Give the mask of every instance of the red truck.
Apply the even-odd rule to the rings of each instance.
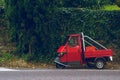
[[[87,64],[88,67],[94,67],[98,69],[100,69],[104,68],[105,65],[107,61],[112,61],[113,59],[112,57],[113,53],[111,49],[108,49],[99,43],[88,36],[87,36],[82,33],[78,34],[70,34],[66,39],[66,40],[65,44],[59,47],[57,51],[58,55],[54,61],[56,65],[56,68],[64,68],[70,66],[71,66],[72,62],[73,64],[76,63],[80,65],[81,64]]]

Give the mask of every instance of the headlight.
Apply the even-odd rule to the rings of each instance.
[[[60,56],[60,57],[64,55],[66,53],[62,52],[57,55]]]
[[[111,56],[110,55],[110,60],[113,61],[113,57]]]

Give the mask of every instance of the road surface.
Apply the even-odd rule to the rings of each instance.
[[[7,69],[3,68],[1,69],[0,70],[0,80],[120,80],[120,70],[96,70],[92,69],[94,70],[86,69],[41,69],[27,70],[23,70]]]

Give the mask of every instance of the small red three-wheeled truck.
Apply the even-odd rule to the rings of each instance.
[[[94,67],[98,69],[100,69],[104,68],[104,67],[106,63],[106,62],[114,60],[113,59],[112,57],[113,53],[111,49],[108,49],[99,43],[88,36],[87,36],[82,33],[78,34],[71,34],[67,37],[66,42],[65,44],[59,47],[57,51],[58,55],[54,61],[56,65],[56,68],[64,68],[70,66],[71,66],[72,63],[77,63],[81,65],[82,64],[87,64],[88,67]]]

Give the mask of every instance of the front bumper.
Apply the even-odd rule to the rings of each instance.
[[[59,57],[56,57],[54,61],[55,63],[63,66],[68,67],[70,65],[68,65],[61,63]]]

